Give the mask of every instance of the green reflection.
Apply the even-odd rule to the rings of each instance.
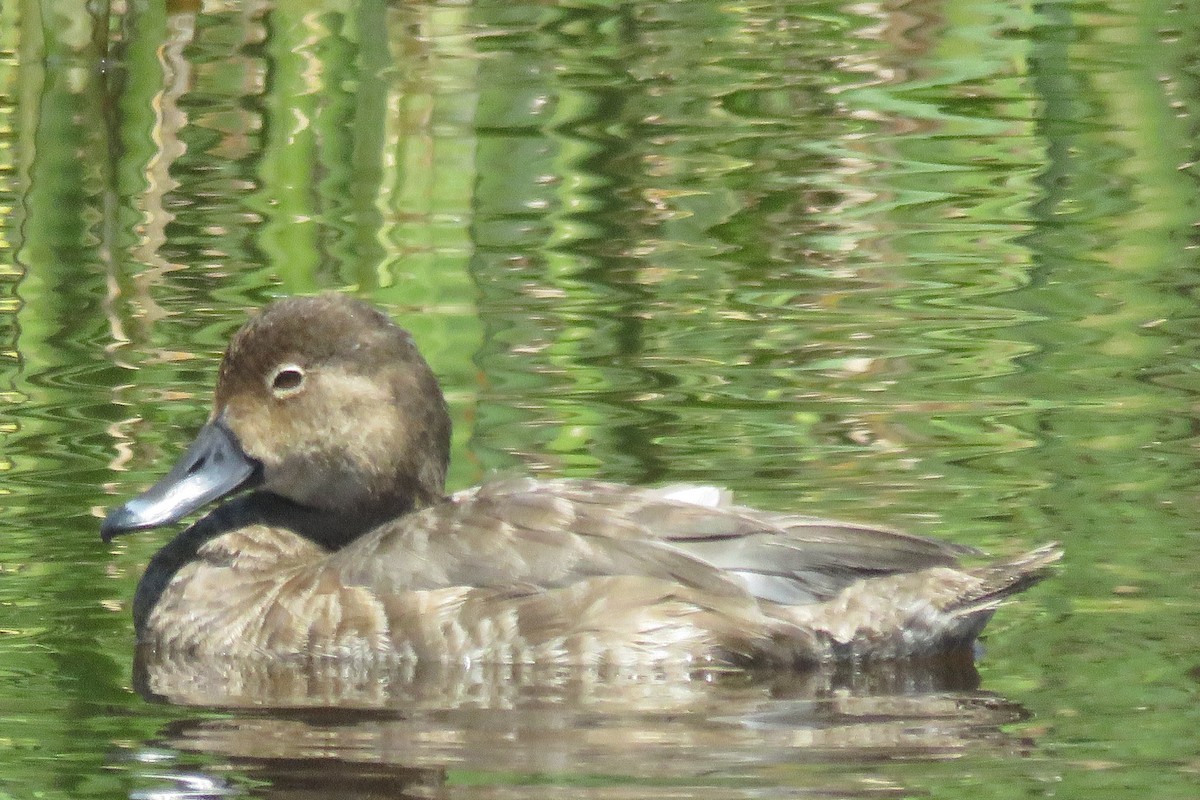
[[[180,710],[149,708],[126,691],[131,631],[126,606],[141,566],[167,533],[131,539],[111,554],[98,545],[92,512],[158,476],[204,417],[220,349],[248,311],[276,294],[340,288],[379,301],[411,329],[446,383],[456,419],[454,487],[503,471],[728,484],[754,504],[896,524],[1005,552],[1054,536],[1068,544],[1065,573],[998,617],[982,664],[985,688],[1021,700],[1035,716],[1010,728],[1029,741],[1026,753],[956,750],[954,759],[804,764],[791,757],[747,770],[758,787],[802,788],[830,773],[844,794],[879,778],[905,793],[1092,796],[1190,796],[1195,767],[1196,572],[1194,516],[1196,443],[1195,33],[1184,8],[1159,3],[886,5],[752,4],[295,3],[195,8],[134,2],[93,26],[82,3],[0,3],[0,519],[0,700],[9,730],[0,781],[13,795],[113,796],[149,780],[109,752],[136,753]],[[465,770],[455,780],[491,784],[532,779]],[[588,765],[573,762],[559,784],[581,785]],[[236,773],[219,755],[196,758]]]

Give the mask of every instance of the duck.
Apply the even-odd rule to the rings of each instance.
[[[1057,543],[969,567],[963,560],[983,555],[965,546],[881,527],[737,505],[725,490],[693,486],[639,487],[592,479],[501,477],[449,494],[445,490],[452,424],[439,382],[408,332],[376,307],[341,293],[277,299],[251,318],[231,339],[219,367],[210,416],[175,465],[151,488],[109,511],[101,524],[101,539],[174,524],[212,503],[211,510],[176,535],[150,559],[133,597],[132,612],[138,645],[183,658],[339,660],[356,663],[591,665],[801,668],[834,662],[919,658],[969,649],[1000,604],[1046,577],[1063,554]]]

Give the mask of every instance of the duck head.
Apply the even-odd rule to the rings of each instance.
[[[449,452],[450,420],[438,382],[409,335],[373,306],[337,294],[278,300],[252,319],[233,337],[220,367],[212,414],[182,458],[163,479],[142,494],[108,513],[100,529],[105,542],[122,533],[174,523],[205,504],[245,489],[258,488],[304,508],[362,522],[388,519],[442,499]]]

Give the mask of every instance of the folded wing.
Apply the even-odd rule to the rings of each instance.
[[[827,600],[858,579],[957,565],[957,557],[973,550],[882,528],[795,515],[768,513],[724,503],[722,495],[681,493],[668,489],[637,489],[594,481],[538,481],[523,479],[496,482],[455,495],[450,501],[380,528],[333,557],[345,580],[381,591],[427,590],[461,586],[536,590],[563,587],[584,579],[605,576],[656,577],[717,595],[747,595],[774,603],[796,605]]]

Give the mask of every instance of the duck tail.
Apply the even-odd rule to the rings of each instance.
[[[956,614],[967,615],[986,609],[995,609],[1007,598],[1029,588],[1050,575],[1055,564],[1063,557],[1064,551],[1059,543],[1051,542],[1018,556],[997,561],[968,571],[981,581],[977,590],[962,598],[955,610]]]

